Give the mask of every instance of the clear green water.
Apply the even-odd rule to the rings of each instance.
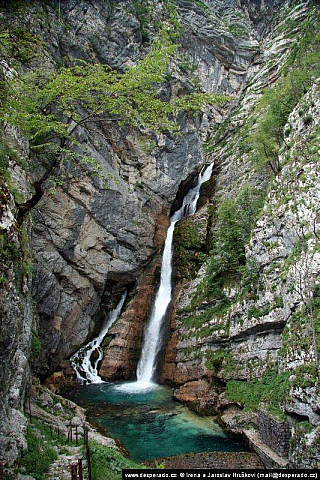
[[[241,441],[230,438],[211,417],[202,418],[189,411],[186,407],[172,400],[172,391],[168,388],[159,385],[153,390],[142,393],[133,393],[117,390],[118,384],[105,384],[81,385],[67,395],[71,399],[88,409],[88,415],[90,419],[112,437],[119,439],[128,451],[131,458],[136,461],[141,461],[186,453],[194,453],[212,451],[247,451],[245,444]]]

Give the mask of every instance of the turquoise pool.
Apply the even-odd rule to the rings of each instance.
[[[242,441],[230,438],[211,417],[199,417],[184,406],[172,400],[172,390],[161,385],[143,392],[131,392],[130,385],[104,383],[79,386],[66,396],[80,405],[88,409],[87,414],[90,419],[112,437],[120,440],[129,453],[132,459],[139,462],[156,458],[187,453],[195,453],[211,451],[221,451],[233,452],[249,450]],[[127,385],[129,388],[122,390]]]

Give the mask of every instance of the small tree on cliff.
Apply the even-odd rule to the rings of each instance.
[[[76,137],[80,127],[89,127],[95,124],[101,126],[115,122],[119,125],[128,125],[141,129],[177,133],[179,128],[175,119],[178,113],[184,111],[199,112],[207,103],[220,103],[226,100],[225,96],[197,92],[185,94],[176,98],[164,99],[159,95],[159,87],[168,72],[170,61],[178,46],[172,41],[171,26],[162,29],[151,50],[140,62],[121,73],[105,65],[97,64],[92,65],[81,61],[77,65],[57,70],[40,69],[24,75],[15,77],[7,82],[7,90],[0,109],[0,120],[19,128],[29,138],[31,150],[39,155],[43,152],[51,165],[43,179],[47,179],[59,162],[72,158],[92,160],[85,155]]]

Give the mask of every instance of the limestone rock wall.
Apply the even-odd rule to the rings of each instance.
[[[67,167],[65,185],[55,187],[53,195],[48,188],[35,210],[32,238],[36,261],[33,290],[40,318],[41,337],[43,341],[42,355],[39,361],[39,373],[46,374],[53,371],[61,359],[68,357],[98,329],[103,313],[100,307],[102,298],[110,299],[105,305],[110,308],[116,301],[120,290],[137,281],[143,268],[156,251],[156,227],[159,216],[168,212],[181,182],[203,162],[202,139],[210,116],[219,117],[219,111],[201,119],[180,118],[182,135],[176,139],[164,136],[141,137],[140,133],[126,128],[110,127],[92,132],[84,129],[79,132],[79,139],[110,179],[105,185],[86,165]],[[150,1],[146,6],[149,23],[148,32],[141,31],[140,13],[133,1],[125,1],[118,3],[97,1],[90,4],[83,2],[63,2],[59,12],[49,3],[45,8],[37,1],[26,15],[32,29],[44,40],[45,48],[35,63],[44,63],[50,68],[56,68],[57,62],[70,61],[75,58],[109,64],[120,69],[137,61],[149,49],[145,36],[152,38],[155,33],[152,21],[152,12],[162,18],[164,5]],[[241,88],[251,59],[259,48],[250,18],[242,19],[247,27],[244,41],[236,41],[228,25],[229,19],[216,14],[214,5],[203,9],[189,2],[177,2],[176,10],[182,25],[182,38],[181,63],[185,55],[206,90],[234,94]],[[168,88],[174,93],[189,82],[188,66],[184,78],[173,78]],[[228,13],[236,15],[241,9],[236,2],[231,2]],[[35,182],[44,171],[40,165],[33,173]],[[141,330],[135,342],[141,341]],[[189,42],[190,35],[194,36],[195,42]],[[49,27],[43,30],[42,22]]]
[[[79,130],[78,139],[109,181],[104,182],[89,165],[62,165],[39,189],[39,184],[51,167],[50,159],[31,154],[27,143],[15,132],[9,132],[14,140],[10,145],[9,174],[1,184],[1,239],[3,251],[7,254],[5,242],[10,242],[12,261],[3,260],[5,282],[1,283],[2,332],[1,343],[3,398],[1,414],[5,442],[10,442],[2,451],[8,456],[3,461],[12,462],[24,444],[23,433],[26,423],[21,417],[30,371],[30,345],[32,335],[35,354],[32,360],[34,371],[43,377],[54,371],[69,356],[97,332],[106,313],[115,304],[124,289],[130,289],[128,308],[115,332],[112,347],[119,344],[122,334],[123,360],[127,377],[134,372],[145,319],[148,313],[145,292],[152,296],[157,266],[157,254],[163,242],[168,214],[180,184],[203,163],[202,141],[210,121],[221,118],[223,111],[216,110],[196,119],[180,116],[182,135],[176,138],[112,126],[92,131],[85,129]],[[148,9],[146,13],[139,11],[139,2],[124,0],[118,2],[97,0],[90,2],[68,0],[53,2],[17,2],[4,5],[0,10],[0,20],[18,41],[20,37],[36,39],[31,52],[29,43],[19,45],[25,55],[16,73],[8,61],[1,59],[1,77],[37,68],[56,69],[63,65],[70,65],[75,59],[104,63],[121,70],[139,60],[147,51],[165,12],[164,3],[155,1],[141,2]],[[191,88],[195,75],[189,73],[201,65],[200,81],[207,91],[237,93],[243,84],[246,69],[258,47],[250,17],[244,19],[247,29],[241,45],[235,39],[222,10],[217,15],[215,11],[220,2],[212,2],[204,9],[191,2],[178,1],[175,9],[183,27],[180,63],[185,62],[185,75],[174,74],[167,87],[167,94],[178,94],[180,89]],[[241,11],[241,6],[235,0],[229,4],[228,14]],[[206,32],[212,31],[219,26],[213,42],[205,40]],[[134,343],[133,362],[129,362],[126,347]],[[31,239],[30,254],[17,255],[16,250],[23,250]],[[141,317],[140,327],[136,321],[136,333],[129,331],[133,321]],[[23,163],[16,162],[15,158],[22,148]],[[54,182],[55,175],[65,178],[63,182]],[[16,189],[20,197],[13,198],[11,188]],[[25,232],[25,241],[20,237],[20,230]],[[4,125],[4,136],[11,127]],[[195,42],[189,42],[191,34]]]
[[[281,401],[274,399],[274,406],[279,402],[291,436],[289,449],[287,438],[281,454],[296,466],[316,466],[319,460],[315,445],[319,436],[319,411],[317,391],[317,321],[314,314],[318,300],[319,258],[316,245],[319,237],[316,211],[319,207],[317,172],[317,148],[315,144],[319,107],[315,92],[317,87],[313,85],[292,112],[284,129],[286,138],[280,154],[281,171],[270,184],[264,205],[245,251],[246,263],[258,277],[257,295],[250,296],[242,290],[239,278],[223,278],[222,289],[216,298],[214,290],[204,300],[201,291],[211,287],[206,261],[195,269],[189,264],[189,273],[177,287],[177,300],[171,326],[171,334],[160,380],[176,385],[175,398],[188,403],[196,410],[203,410],[205,404],[213,412],[224,412],[225,417],[244,418],[241,410],[248,400],[239,401],[235,391],[264,379],[268,381],[270,373],[283,379],[288,396]],[[256,59],[251,66],[251,76],[224,128],[218,132],[216,144],[207,158],[216,162],[213,193],[211,202],[206,254],[214,243],[217,230],[217,219],[214,212],[223,200],[236,198],[245,183],[261,191],[266,190],[270,177],[254,168],[238,145],[247,116],[251,114],[261,95],[262,89],[276,82],[295,42],[285,27],[285,18],[304,19],[308,13],[308,6],[302,4],[288,9],[284,7],[270,25],[260,44],[262,57],[268,62]],[[263,427],[263,421],[251,414],[251,421],[258,427],[265,443],[275,450],[279,450],[272,440],[277,434],[277,427],[273,427],[273,415],[269,413],[269,434]],[[175,246],[180,277],[183,272],[181,264],[187,254],[196,255],[197,249],[196,242],[181,255],[179,242]],[[207,206],[199,210],[193,221],[194,228],[203,231],[202,213]],[[210,385],[201,398],[196,392],[198,382],[205,382]],[[309,445],[310,456],[302,454],[303,445]],[[231,429],[238,432],[235,419]]]
[[[32,363],[35,372],[43,377],[60,368],[61,363],[98,332],[107,310],[114,306],[125,288],[129,293],[123,314],[110,332],[101,372],[108,379],[134,377],[145,324],[158,280],[161,252],[170,210],[181,184],[206,161],[216,162],[214,180],[199,212],[177,229],[176,248],[176,315],[171,322],[171,334],[162,373],[162,380],[180,387],[175,393],[177,399],[184,400],[201,412],[230,406],[224,391],[228,379],[245,380],[263,375],[268,364],[274,364],[284,343],[282,334],[285,325],[291,336],[292,311],[299,313],[317,270],[313,223],[316,200],[313,163],[295,156],[272,187],[261,219],[246,250],[247,259],[256,259],[264,286],[255,301],[236,302],[237,286],[232,284],[225,288],[225,294],[234,306],[221,316],[206,319],[200,336],[195,329],[184,326],[193,295],[207,272],[203,261],[215,232],[214,204],[206,204],[208,195],[217,203],[222,198],[234,198],[246,181],[260,189],[266,188],[270,176],[252,169],[234,139],[266,87],[275,81],[296,40],[297,30],[287,32],[286,18],[303,20],[308,12],[308,3],[269,1],[207,0],[203,2],[176,0],[175,7],[180,24],[181,48],[163,94],[176,95],[199,84],[205,91],[231,94],[235,97],[230,111],[226,106],[209,110],[196,118],[180,115],[181,136],[174,137],[112,125],[93,129],[79,129],[78,140],[99,166],[106,181],[88,164],[66,164],[53,171],[52,178],[44,183],[40,194],[38,184],[51,167],[49,159],[30,154],[26,141],[6,125],[4,133],[13,151],[9,155],[10,182],[6,177],[1,184],[1,243],[10,242],[10,262],[1,260],[1,307],[4,320],[1,326],[1,356],[5,367],[0,374],[4,392],[1,413],[5,462],[13,462],[24,443],[25,422],[22,413]],[[165,14],[165,2],[152,1],[140,2],[95,0],[91,2],[67,0],[57,2],[34,1],[30,6],[18,1],[16,8],[0,8],[0,19],[14,31],[26,30],[40,39],[36,53],[21,70],[39,67],[56,69],[77,59],[108,64],[120,70],[144,57]],[[305,388],[294,387],[285,412],[310,420],[314,427],[318,420],[315,389],[306,373]],[[296,447],[290,454],[294,465],[311,463],[298,455],[305,445],[313,445],[316,437],[315,430],[300,424],[294,426]],[[284,372],[314,360],[314,348],[292,348],[288,346],[279,369]],[[306,148],[299,141],[300,137],[313,134],[314,122],[304,123],[296,110],[290,118],[292,152]],[[287,263],[302,233],[307,236],[307,246],[296,261]],[[215,150],[204,154],[203,142],[211,129],[218,132]],[[289,196],[292,189],[301,193],[298,203],[281,203],[281,196]],[[313,90],[306,95],[311,117],[317,113]],[[209,304],[192,305],[205,317]],[[226,358],[220,352],[231,349],[237,360],[235,369],[230,353]],[[211,367],[207,366],[207,354],[218,352]],[[27,165],[24,170],[15,159],[17,151]],[[278,280],[284,267],[289,281],[282,283]],[[15,199],[12,184],[23,197]],[[228,115],[230,120],[224,130],[223,121]],[[30,214],[20,206],[32,206]],[[52,182],[55,175],[65,181]],[[6,72],[11,66],[0,62]]]
[[[137,281],[143,268],[157,250],[156,227],[160,215],[168,213],[181,182],[203,162],[202,139],[210,119],[220,118],[223,112],[214,111],[200,119],[180,118],[182,135],[176,138],[161,136],[142,137],[140,133],[126,128],[110,127],[93,131],[79,130],[79,140],[110,178],[106,185],[87,165],[65,167],[66,182],[52,192],[48,187],[34,211],[34,224],[32,239],[35,256],[33,292],[37,302],[43,348],[39,363],[39,373],[43,375],[52,372],[63,358],[67,357],[92,336],[99,327],[103,313],[101,306],[102,298],[106,298],[105,307],[112,308],[122,290]],[[138,60],[149,48],[144,35],[151,37],[155,34],[152,22],[152,11],[161,18],[163,4],[148,2],[150,25],[147,32],[141,32],[139,12],[133,2],[125,1],[118,4],[97,1],[92,4],[63,2],[59,12],[49,3],[46,7],[36,2],[26,15],[31,29],[42,38],[45,47],[34,61],[35,66],[44,64],[49,68],[56,68],[57,63],[68,62],[75,58],[107,63],[117,68],[123,68]],[[235,39],[229,24],[230,15],[242,15],[241,7],[235,2],[231,2],[226,16],[215,8],[219,2],[204,9],[190,2],[177,2],[176,10],[182,26],[182,45],[179,63],[186,63],[185,77],[173,77],[168,88],[175,95],[197,75],[204,90],[236,94],[245,82],[247,69],[258,48],[257,34],[249,17],[244,17],[242,21],[246,26],[243,40]],[[35,182],[40,179],[46,167],[41,163],[32,173]],[[141,330],[135,341],[140,344]],[[196,40],[190,43],[190,34]],[[43,21],[49,28],[43,29]]]
[[[0,401],[0,466],[4,463],[12,463],[16,458],[20,449],[26,447],[25,435],[27,426],[27,420],[23,413],[24,400],[29,388],[31,365],[39,340],[37,335],[32,332],[37,332],[37,318],[31,293],[31,277],[29,268],[32,256],[29,240],[31,224],[28,216],[22,224],[18,222],[18,212],[15,195],[22,185],[20,198],[26,200],[33,194],[32,184],[20,165],[25,159],[28,146],[15,130],[8,128],[5,133],[6,149],[2,150],[3,160],[10,163],[12,173],[9,187],[5,179],[0,179],[0,332],[0,386],[1,390]]]

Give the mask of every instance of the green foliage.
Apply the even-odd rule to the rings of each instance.
[[[194,73],[197,69],[198,68],[196,64],[192,62],[192,58],[191,60],[186,54],[179,59],[179,67],[182,72],[186,74]]]
[[[266,305],[266,306],[260,308],[255,306],[249,308],[248,313],[248,319],[250,319],[254,317],[256,318],[260,318],[269,314],[272,308],[270,305]]]
[[[21,253],[17,243],[16,243],[10,239],[7,233],[0,233],[0,267],[4,267],[8,266],[11,262],[19,261],[21,258]]]
[[[300,353],[302,352],[309,353],[311,348],[316,348],[319,352],[320,348],[320,286],[316,285],[311,299],[304,305],[302,309],[293,313],[290,319],[290,324],[285,327],[282,333],[282,346],[280,352],[283,357],[292,351]],[[314,331],[315,341],[316,345],[313,345],[313,329]]]
[[[182,244],[185,248],[197,248],[201,247],[201,239],[200,239],[197,226],[194,223],[193,225],[191,220],[186,219],[178,223],[175,229],[174,235],[176,240],[178,244]]]
[[[36,418],[32,418],[32,423],[28,426],[27,435],[26,437],[28,446],[27,450],[23,451],[21,455],[18,459],[15,465],[16,469],[16,473],[21,473],[28,474],[37,480],[44,480],[46,478],[46,473],[51,464],[56,460],[57,456],[56,449],[58,449],[59,453],[66,454],[70,454],[68,447],[70,447],[78,445],[76,441],[70,442],[67,443],[67,438],[62,433],[58,434],[57,430],[50,428],[50,426]],[[50,413],[56,415],[56,411],[47,407]]]
[[[109,345],[113,338],[112,335],[107,335],[104,339],[102,343],[102,348],[104,352],[105,354],[107,350]]]
[[[134,3],[137,18],[139,21],[140,25],[140,29],[143,43],[151,41],[150,40],[150,36],[149,31],[150,21],[152,18],[152,11],[147,2],[140,0],[136,0]]]
[[[302,27],[299,36],[299,40],[293,49],[281,76],[274,86],[266,88],[258,104],[252,113],[248,121],[239,146],[241,151],[248,153],[254,164],[259,168],[269,166],[275,175],[280,171],[279,156],[279,149],[285,141],[284,127],[287,122],[289,115],[312,84],[319,75],[319,54],[317,48],[319,37],[317,30],[318,22],[307,20]],[[312,120],[306,117],[306,124]]]
[[[309,305],[309,313],[313,315],[315,333],[317,350],[319,353],[320,349],[320,284],[316,284],[313,294],[311,305]]]
[[[237,380],[232,380],[227,383],[227,393],[230,400],[241,403],[245,406],[245,410],[257,410],[263,403],[267,408],[267,409],[278,416],[282,416],[282,412],[281,407],[287,399],[290,388],[290,381],[289,383],[290,372],[285,372],[279,373],[276,371],[269,371],[262,379],[258,380],[241,381]]]
[[[206,365],[208,369],[217,371],[223,370],[225,374],[231,373],[236,368],[236,363],[234,358],[230,349],[220,349],[216,351],[206,351]]]
[[[45,69],[40,69],[12,79],[9,84],[9,91],[0,111],[0,119],[20,128],[30,141],[31,147],[37,153],[42,150],[61,156],[72,155],[70,151],[73,145],[77,144],[74,133],[80,125],[106,124],[116,122],[121,125],[127,125],[161,131],[178,132],[179,128],[173,118],[182,111],[196,113],[208,103],[225,101],[226,97],[201,93],[190,93],[166,101],[158,96],[158,88],[168,71],[170,59],[177,49],[171,38],[172,26],[164,25],[150,51],[140,63],[120,73],[105,65],[98,64],[93,65],[83,62],[68,68],[62,67],[56,71]]]
[[[219,301],[213,306],[208,308],[201,314],[188,317],[182,320],[184,325],[188,328],[197,328],[195,329],[201,328],[204,324],[210,320],[215,317],[222,317],[228,310],[230,304],[226,298]],[[211,328],[221,328],[220,324],[213,326],[212,324]]]
[[[7,59],[14,59],[19,62],[26,63],[30,62],[33,58],[37,56],[39,47],[41,46],[42,42],[38,36],[33,34],[27,29],[23,27],[19,27],[8,30],[0,30],[0,50],[1,56]]]
[[[177,223],[174,233],[175,274],[175,279],[184,278],[189,279],[194,278],[196,274],[203,262],[206,255],[201,251],[203,250],[205,241],[199,232],[197,226],[192,219],[186,218]]]
[[[240,266],[244,264],[245,260],[245,245],[249,238],[253,226],[263,204],[263,199],[262,192],[246,185],[242,189],[236,199],[227,199],[221,202],[217,211],[217,231],[214,236],[213,248],[210,253],[211,257],[208,269],[209,275],[215,276],[223,272],[238,273]]]
[[[126,458],[122,455],[113,449],[98,444],[90,440],[90,446],[92,458],[92,476],[93,480],[116,480],[121,479],[121,475],[122,469],[127,468],[145,468],[144,466],[136,464],[135,462]]]
[[[8,171],[8,170],[10,151],[7,145],[2,141],[0,143],[0,175],[6,182],[11,181],[10,175]]]
[[[244,265],[239,267],[239,271],[241,282],[242,295],[248,298],[255,299],[256,292],[258,287],[259,275],[259,267],[255,259],[251,259]]]
[[[50,465],[57,457],[56,451],[49,445],[40,438],[34,430],[32,424],[28,429],[26,437],[27,443],[27,449],[22,454],[18,461],[18,465],[20,472],[22,469],[25,474],[31,475],[37,480],[45,480],[45,472],[49,469]]]
[[[237,23],[231,23],[228,27],[229,32],[234,36],[237,37],[248,37],[249,35],[249,33],[247,29],[244,25]]]
[[[55,429],[53,429],[47,424],[36,418],[32,418],[32,422],[30,428],[34,430],[36,429],[41,435],[49,447],[50,446],[64,446],[67,440],[65,436],[60,433],[59,436]],[[75,445],[75,442],[70,442],[69,441],[70,445]],[[47,405],[46,410],[51,409]],[[53,411],[49,412],[53,414]]]
[[[319,40],[319,12],[317,8],[312,8],[308,16],[299,27],[299,35],[297,38],[298,42],[294,42],[287,60],[285,74],[293,66],[298,66],[304,61],[305,57],[308,52],[316,53]],[[298,25],[296,23],[292,26],[296,27]],[[310,67],[314,68],[314,63]],[[286,23],[288,25],[289,18]]]
[[[134,3],[136,17],[140,24],[140,30],[143,43],[149,43],[151,39],[151,35],[153,35],[160,30],[165,21],[171,28],[170,35],[171,39],[175,39],[179,34],[180,26],[176,10],[175,2],[171,0],[165,0],[159,8],[158,2],[155,0],[135,0]]]
[[[286,259],[285,264],[285,272],[287,273],[288,269],[298,261],[302,254],[302,252],[306,250],[307,246],[306,239],[302,237],[296,240],[291,250],[289,255]]]
[[[22,203],[23,199],[21,194],[18,190],[13,184],[10,173],[9,164],[9,160],[12,159],[16,162],[22,167],[24,168],[25,166],[24,162],[20,159],[14,150],[10,148],[4,140],[0,138],[0,177],[5,181],[6,185],[9,190],[13,195],[17,203]]]
[[[200,0],[191,0],[193,4],[197,5],[199,7],[205,12],[207,13],[210,12],[210,9],[206,3]]]
[[[135,15],[140,24],[140,30],[143,43],[149,43],[152,35],[160,31],[164,22],[166,22],[171,27],[170,35],[172,40],[178,37],[180,30],[180,25],[178,16],[176,10],[176,5],[174,0],[164,0],[161,5],[155,0],[136,0],[133,2],[135,9]]]
[[[198,359],[199,360],[203,358],[205,354],[205,352],[201,351],[199,348],[195,347],[184,347],[183,349],[182,347],[182,352],[185,358],[191,359],[194,360]]]
[[[317,377],[318,375],[317,368],[314,362],[309,364],[304,364],[299,366],[294,370],[293,375],[292,386],[300,388],[307,388],[314,387],[317,383]]]
[[[148,155],[150,155],[155,147],[156,145],[156,143],[154,141],[149,138],[145,136],[140,136],[138,140],[141,150]]]
[[[276,308],[283,308],[284,306],[283,298],[280,296],[275,296],[274,301],[273,307]]]
[[[41,342],[37,332],[36,331],[32,331],[31,344],[31,358],[32,360],[37,359],[41,352]]]

